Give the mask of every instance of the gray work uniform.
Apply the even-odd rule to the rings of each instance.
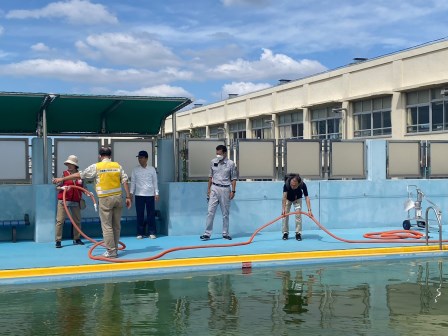
[[[222,233],[224,236],[229,234],[229,214],[230,202],[231,182],[237,179],[237,174],[234,162],[230,160],[227,157],[220,161],[216,158],[211,160],[210,171],[209,175],[212,179],[212,183],[210,191],[210,196],[208,206],[208,213],[206,223],[205,235],[209,236],[212,234],[214,217],[219,203],[223,218],[223,229]]]

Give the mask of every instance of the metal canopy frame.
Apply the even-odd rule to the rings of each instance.
[[[108,136],[113,137],[128,136],[155,136],[159,133],[161,125],[167,117],[174,114],[192,102],[189,98],[176,97],[171,98],[159,97],[113,96],[74,95],[62,94],[34,93],[0,92],[0,115],[2,122],[0,126],[0,135],[36,135],[43,138],[44,146],[44,183],[48,183],[48,142],[47,137],[51,135],[88,136]]]
[[[119,137],[120,136],[153,136],[158,134],[161,126],[167,117],[191,103],[189,98],[142,97],[128,96],[97,96],[36,93],[14,93],[0,92],[0,112],[2,120],[0,127],[0,134],[9,135],[35,135],[42,136],[46,125],[48,135],[94,135]]]

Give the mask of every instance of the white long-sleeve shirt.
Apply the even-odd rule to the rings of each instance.
[[[130,191],[131,194],[139,196],[152,196],[159,195],[157,176],[156,171],[154,167],[147,165],[145,168],[140,165],[133,169],[131,176]]]

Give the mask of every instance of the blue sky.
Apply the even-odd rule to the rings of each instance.
[[[296,79],[349,64],[356,57],[372,58],[411,47],[448,36],[448,0],[374,0],[368,1],[336,0],[128,0],[77,0],[55,1],[32,0],[20,1],[1,0],[0,5],[0,91],[13,92],[35,92],[190,97],[197,103],[209,104],[224,99],[231,93],[242,94],[276,85],[279,79]]]

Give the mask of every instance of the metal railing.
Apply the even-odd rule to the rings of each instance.
[[[438,223],[439,235],[439,249],[443,251],[442,242],[442,221],[441,219],[442,213],[439,207],[433,203],[429,201],[428,202],[432,204],[431,206],[427,207],[425,214],[425,228],[426,240],[426,244],[428,247],[429,233],[429,210],[433,210],[436,216],[436,219]]]

